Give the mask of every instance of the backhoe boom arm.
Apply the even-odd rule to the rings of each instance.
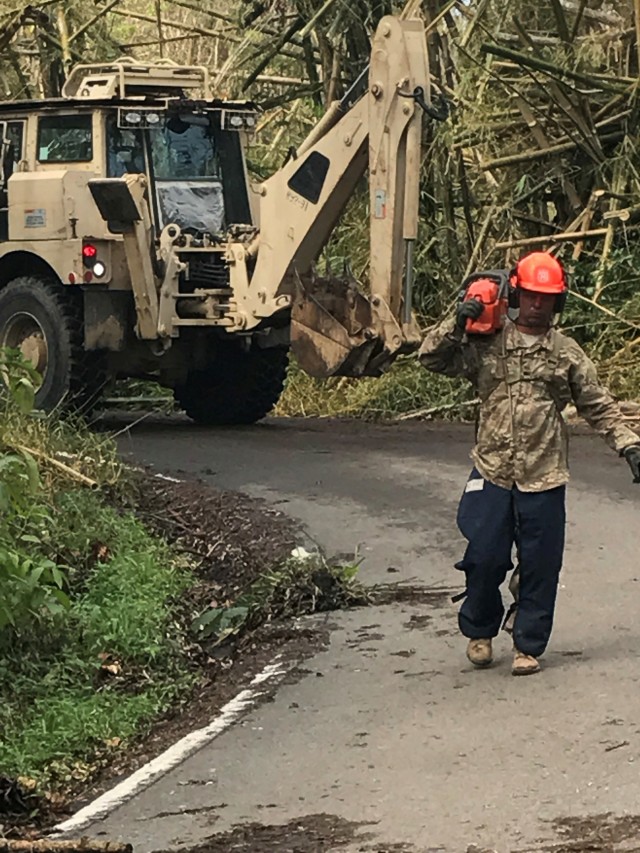
[[[292,346],[302,364],[313,375],[367,375],[380,373],[398,352],[414,346],[418,339],[410,308],[411,271],[407,264],[417,232],[423,110],[414,95],[430,91],[425,31],[422,21],[383,17],[373,39],[367,91],[354,105],[335,101],[289,162],[260,187],[260,232],[253,250],[258,255],[248,289],[259,310],[253,309],[254,323],[273,314],[288,299],[292,299]],[[368,165],[369,170],[371,262],[369,299],[357,292],[353,283],[313,280],[312,266],[327,241]]]

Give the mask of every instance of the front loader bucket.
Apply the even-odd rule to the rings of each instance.
[[[346,278],[314,278],[304,283],[298,277],[291,319],[291,347],[301,368],[313,377],[324,378],[336,375],[354,377],[381,376],[399,354],[414,350],[419,345],[419,334],[414,325],[404,331],[398,324],[384,301],[376,297],[370,299],[360,292],[355,280]]]

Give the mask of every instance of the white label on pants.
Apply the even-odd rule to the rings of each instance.
[[[480,478],[474,479],[468,481],[465,488],[465,493],[470,492],[481,491],[484,487],[484,480]]]

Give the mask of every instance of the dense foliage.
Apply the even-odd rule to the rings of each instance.
[[[510,265],[522,251],[539,246],[556,250],[572,273],[573,294],[565,323],[598,359],[604,375],[622,395],[638,396],[640,371],[637,345],[640,315],[636,273],[640,259],[635,238],[640,222],[637,128],[638,25],[631,0],[613,4],[592,0],[411,0],[407,3],[378,0],[231,0],[213,5],[202,0],[151,0],[141,3],[112,0],[90,5],[74,0],[46,0],[36,8],[5,0],[0,1],[0,75],[7,98],[57,95],[64,74],[74,62],[110,58],[126,53],[145,59],[154,56],[207,65],[218,93],[253,97],[266,108],[251,156],[252,176],[262,178],[280,165],[290,147],[300,141],[333,98],[340,96],[367,64],[370,36],[382,15],[409,7],[426,20],[434,86],[451,102],[450,120],[426,127],[421,199],[422,227],[416,261],[416,305],[427,325],[450,309],[461,278],[472,269]],[[368,252],[366,195],[354,201],[326,254],[337,265],[347,255],[357,276],[366,279]]]

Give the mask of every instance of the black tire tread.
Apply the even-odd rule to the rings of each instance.
[[[12,280],[1,290],[0,294],[10,292],[28,295],[36,289],[44,292],[62,318],[62,327],[59,333],[65,337],[69,353],[69,384],[67,397],[59,403],[63,410],[75,410],[88,411],[96,402],[106,381],[106,373],[103,369],[102,360],[99,354],[84,351],[84,325],[82,292],[74,288],[65,286],[52,277],[26,275]]]
[[[235,347],[228,347],[221,358],[217,359],[209,371],[192,371],[188,376],[186,383],[174,390],[174,397],[189,417],[197,423],[212,426],[250,425],[262,419],[273,409],[283,390],[287,374],[288,351],[280,348],[255,350],[245,353]]]

